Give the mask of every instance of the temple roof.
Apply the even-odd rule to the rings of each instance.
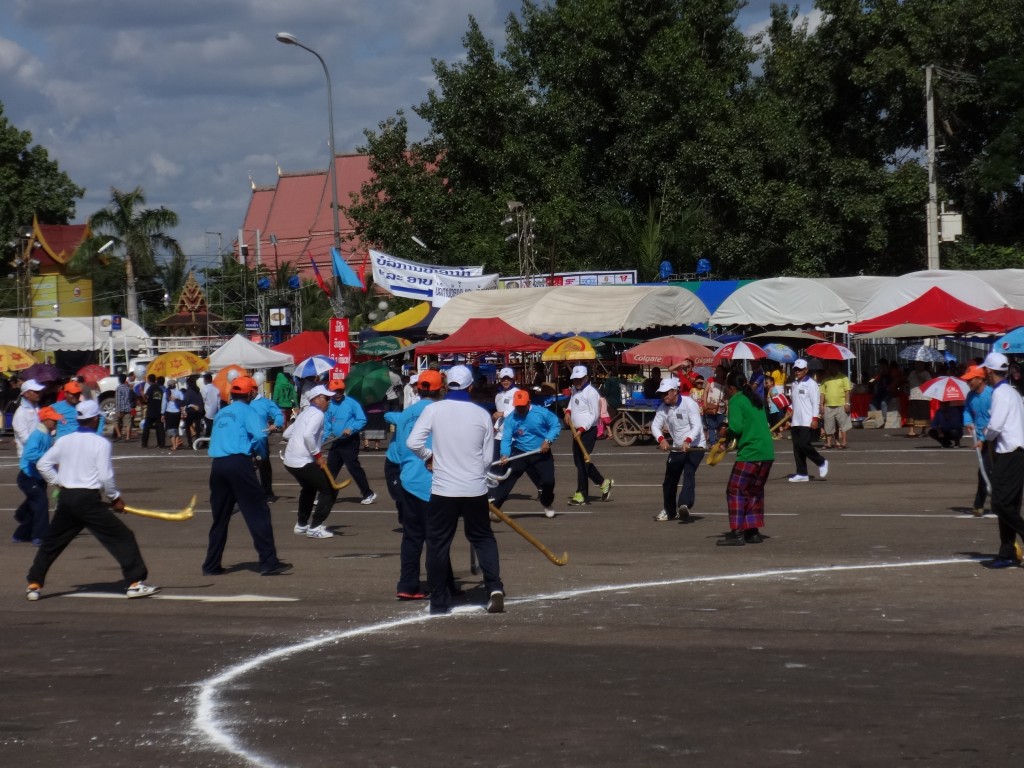
[[[92,235],[88,224],[67,225],[47,224],[40,224],[36,216],[33,216],[31,250],[30,257],[39,261],[41,267],[57,265],[65,265],[70,261],[79,245],[86,239]]]

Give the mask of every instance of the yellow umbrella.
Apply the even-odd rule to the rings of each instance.
[[[34,358],[31,353],[19,347],[10,345],[0,345],[0,371],[19,371],[27,369],[37,362]]]
[[[175,378],[185,377],[193,374],[207,371],[209,367],[208,361],[190,352],[184,351],[171,351],[158,356],[150,363],[146,371],[146,375],[154,375],[158,377]]]
[[[598,355],[591,341],[585,337],[573,336],[558,340],[542,352],[542,361],[546,362],[559,361],[586,360],[597,359]]]

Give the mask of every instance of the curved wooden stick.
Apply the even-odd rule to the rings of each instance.
[[[339,484],[327,465],[325,464],[321,467],[329,479],[332,489],[337,491],[345,488],[352,482],[352,478],[347,478]]]
[[[179,512],[175,513],[155,511],[126,506],[123,508],[123,512],[147,518],[164,520],[169,521],[181,521],[191,519],[194,515],[194,510],[197,498],[194,494],[185,508]]]
[[[534,537],[521,527],[492,503],[488,503],[490,512],[496,516],[541,552],[553,564],[559,566],[563,566],[567,564],[569,558],[567,552],[564,552],[561,558],[558,557]]]
[[[578,430],[570,426],[572,432],[575,440],[581,450],[583,459],[586,465],[592,463],[590,455],[587,451],[583,444]]]
[[[792,411],[788,410],[784,416],[774,426],[769,429],[774,434],[781,430],[790,420],[792,415]]]

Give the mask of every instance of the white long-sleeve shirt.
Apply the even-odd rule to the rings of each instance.
[[[807,376],[792,383],[790,396],[792,409],[791,425],[795,427],[810,427],[812,419],[821,417],[821,400],[819,384],[811,377]]]
[[[1024,402],[1013,387],[1004,380],[993,389],[989,422],[985,430],[985,440],[993,442],[996,453],[1008,453],[1024,446]]]
[[[570,400],[570,405],[566,410],[570,412],[571,422],[574,429],[583,429],[588,430],[596,425],[600,415],[600,393],[588,383],[583,388],[573,393]]]
[[[682,450],[687,445],[692,448],[706,448],[706,443],[699,405],[690,397],[679,394],[675,406],[663,404],[658,407],[651,425],[651,430],[660,444],[664,440],[663,431],[668,431],[674,448]]]
[[[481,496],[487,493],[486,475],[493,459],[494,432],[490,416],[484,409],[473,403],[459,400],[443,400],[425,409],[414,426],[407,441],[407,447],[423,459],[433,458],[432,494],[449,497],[470,497]],[[427,437],[432,437],[432,451],[426,448]]]
[[[17,456],[21,458],[25,442],[39,423],[39,419],[37,413],[38,409],[36,405],[21,397],[20,403],[12,419],[12,427],[14,431]]]
[[[116,500],[121,494],[115,484],[112,463],[112,447],[108,440],[91,431],[76,431],[61,438],[38,460],[37,467],[40,474],[48,483],[71,489],[102,489],[110,500]]]
[[[513,385],[507,390],[500,390],[495,397],[495,401],[496,412],[503,414],[495,422],[494,426],[495,432],[495,440],[500,442],[503,436],[503,430],[505,419],[514,409],[512,402],[514,394],[518,391],[517,387]]]
[[[289,427],[285,430],[283,437],[288,440],[283,456],[283,461],[286,466],[294,468],[300,468],[314,462],[316,454],[320,453],[323,435],[324,419],[324,414],[320,409],[310,405],[302,410]]]

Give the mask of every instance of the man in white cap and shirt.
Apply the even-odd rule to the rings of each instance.
[[[431,614],[447,614],[451,604],[449,555],[459,518],[463,518],[465,535],[477,554],[489,597],[486,610],[492,614],[504,611],[504,588],[500,576],[498,547],[490,525],[486,477],[494,456],[494,433],[492,421],[486,410],[469,400],[469,391],[473,385],[473,373],[466,365],[456,365],[447,372],[447,396],[423,410],[409,434],[407,447],[425,461],[432,475],[426,522],[426,561]],[[425,446],[431,439],[431,449]]]
[[[28,379],[22,383],[20,401],[12,420],[12,425],[15,435],[17,457],[21,457],[25,442],[38,425],[39,421],[37,413],[42,391],[46,388],[34,379]]]
[[[1024,520],[1021,515],[1022,494],[1024,490],[1024,402],[1007,380],[1008,358],[999,352],[991,352],[982,363],[993,389],[989,422],[984,431],[984,437],[994,449],[991,481],[991,508],[998,518],[1000,545],[997,557],[985,564],[990,568],[1005,568],[1018,565],[1020,561],[1016,544],[1017,535],[1024,539]]]
[[[570,375],[570,380],[573,390],[569,405],[565,411],[565,421],[569,428],[575,430],[579,437],[579,443],[574,439],[572,448],[574,461],[577,471],[577,490],[567,503],[575,506],[588,504],[588,479],[599,485],[603,501],[609,500],[614,480],[605,478],[592,462],[585,461],[579,444],[585,448],[588,455],[593,452],[597,436],[597,423],[600,416],[600,394],[589,382],[589,375],[585,366],[579,365],[574,367]]]
[[[809,482],[807,467],[808,459],[818,467],[820,479],[826,479],[829,467],[828,463],[817,451],[812,444],[813,435],[817,431],[821,414],[821,400],[820,389],[816,381],[809,375],[807,362],[803,359],[797,359],[793,364],[794,380],[791,386],[791,436],[796,467],[795,474],[788,478],[790,482]]]
[[[323,385],[318,385],[309,391],[309,405],[302,410],[283,435],[287,441],[282,460],[287,470],[299,483],[300,489],[298,504],[297,521],[293,529],[294,534],[317,539],[331,538],[335,534],[325,526],[325,522],[333,507],[336,496],[329,477],[324,470],[327,465],[327,457],[322,452],[325,414],[334,393]]]
[[[513,368],[505,367],[498,372],[499,389],[495,397],[495,410],[493,415],[495,435],[495,460],[498,460],[498,453],[504,433],[504,428],[505,419],[514,411],[513,398],[518,389],[515,385]]]
[[[651,432],[656,437],[659,449],[668,454],[663,485],[663,509],[654,519],[660,522],[678,519],[683,523],[690,522],[690,511],[695,504],[696,472],[702,461],[707,447],[699,405],[691,396],[683,394],[681,380],[671,377],[662,380],[657,391],[664,400],[657,410],[651,425]],[[683,480],[682,487],[677,498],[676,491],[681,476]],[[665,431],[670,436],[666,440]]]

